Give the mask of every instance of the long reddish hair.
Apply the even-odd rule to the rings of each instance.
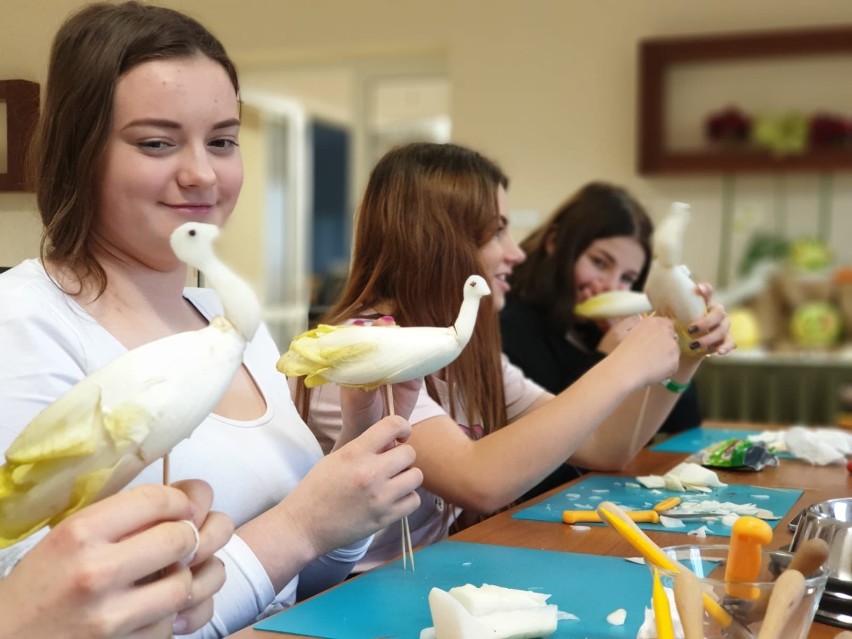
[[[334,325],[379,308],[389,308],[400,326],[449,326],[454,323],[461,305],[463,284],[472,273],[488,277],[479,261],[478,251],[501,228],[497,200],[498,186],[508,187],[508,179],[495,163],[467,148],[451,144],[413,143],[391,150],[378,162],[371,174],[355,220],[355,238],[349,278],[340,298],[321,321]],[[489,296],[482,298],[472,338],[459,357],[442,372],[451,396],[462,406],[472,425],[479,421],[485,434],[506,424],[498,318]],[[309,396],[300,383],[295,402],[307,419]],[[431,378],[425,381],[430,396],[439,400]],[[454,404],[449,414],[456,419]]]

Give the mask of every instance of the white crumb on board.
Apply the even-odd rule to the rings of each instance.
[[[626,618],[627,614],[625,609],[621,608],[614,611],[607,616],[606,620],[610,625],[619,626],[624,625]]]

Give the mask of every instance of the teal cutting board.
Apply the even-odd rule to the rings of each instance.
[[[648,510],[668,497],[680,497],[683,501],[709,499],[740,504],[754,504],[759,508],[769,510],[782,518],[792,508],[804,491],[796,489],[759,487],[747,485],[731,484],[723,488],[716,488],[707,494],[692,491],[678,492],[661,489],[649,489],[640,485],[634,477],[625,477],[590,475],[576,483],[566,487],[550,497],[513,514],[513,518],[562,523],[561,517],[564,510],[595,510],[602,501],[609,501],[632,510]],[[660,524],[639,524],[642,529],[661,530],[672,533],[685,533],[707,525],[707,535],[730,536],[731,528],[718,521],[685,519],[683,528],[667,528]],[[776,527],[780,520],[767,520],[771,527]]]
[[[685,453],[689,454],[696,453],[711,445],[733,438],[746,439],[750,436],[760,435],[762,431],[754,430],[707,428],[698,427],[689,429],[675,435],[651,447],[652,451],[663,452]],[[793,456],[786,451],[775,454],[780,458],[792,458]]]
[[[752,430],[705,428],[698,427],[689,429],[675,435],[651,447],[652,451],[686,453],[695,453],[713,444],[732,438],[744,439],[754,435],[758,435],[762,431]]]
[[[431,587],[449,588],[470,583],[479,586],[485,583],[552,594],[547,603],[557,604],[560,611],[575,614],[580,620],[561,620],[552,639],[634,638],[644,618],[644,607],[650,605],[651,578],[647,567],[629,562],[621,558],[448,541],[444,541],[415,552],[416,571],[404,571],[400,561],[380,567],[255,625],[256,629],[331,639],[418,639],[421,630],[432,625],[427,599]],[[605,617],[618,608],[627,610],[626,623],[620,627],[608,624]]]

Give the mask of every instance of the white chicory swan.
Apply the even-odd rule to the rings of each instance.
[[[389,411],[393,414],[393,398],[389,385],[423,377],[443,368],[456,359],[469,341],[473,331],[481,297],[491,292],[484,278],[472,274],[464,283],[462,304],[454,325],[449,327],[419,327],[342,325],[338,326],[321,325],[292,339],[288,351],[278,360],[277,369],[288,377],[305,376],[305,387],[315,387],[328,382],[370,390],[386,385]],[[408,518],[402,518],[402,552],[404,569],[409,557],[414,570],[414,560]]]
[[[654,243],[654,257],[644,289],[656,314],[673,319],[682,351],[689,352],[689,344],[693,341],[687,330],[690,324],[706,314],[707,310],[705,299],[696,291],[696,283],[692,280],[689,270],[683,262],[682,255],[683,241],[690,216],[689,204],[674,202],[669,213],[656,228]]]
[[[342,325],[338,326],[321,325],[294,338],[287,352],[278,360],[277,369],[289,377],[305,376],[305,385],[311,388],[328,382],[371,390],[382,385],[407,381],[423,377],[445,367],[459,355],[471,337],[481,297],[491,293],[485,279],[473,274],[465,282],[461,307],[454,325],[449,327],[419,327]]]
[[[0,468],[0,547],[11,545],[47,525],[52,525],[85,506],[120,490],[148,465],[168,454],[175,445],[189,436],[218,403],[240,366],[247,342],[255,335],[260,319],[260,306],[251,288],[217,259],[211,246],[219,231],[215,225],[190,222],[180,226],[171,236],[172,249],[181,260],[201,271],[222,299],[225,317],[216,317],[203,329],[175,334],[135,348],[89,376],[35,416],[6,451],[6,465]]]
[[[667,215],[656,228],[654,235],[654,256],[643,293],[632,291],[610,291],[591,298],[575,306],[575,312],[580,316],[595,320],[647,312],[653,310],[656,314],[673,319],[682,351],[690,352],[688,346],[691,341],[686,328],[695,320],[703,316],[707,311],[705,300],[696,290],[696,285],[682,259],[683,240],[690,215],[689,205],[675,201]]]

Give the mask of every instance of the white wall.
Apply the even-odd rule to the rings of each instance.
[[[686,244],[691,268],[701,279],[716,279],[723,177],[717,176],[642,179],[635,173],[637,43],[643,37],[852,23],[852,4],[845,0],[716,0],[712,2],[669,0],[433,0],[429,2],[389,2],[385,0],[241,0],[180,0],[168,4],[197,16],[220,37],[243,69],[333,63],[348,59],[425,52],[446,56],[452,87],[453,139],[478,149],[500,162],[512,178],[509,203],[513,209],[547,213],[585,180],[604,178],[628,186],[659,217],[673,199],[691,202],[696,215]],[[0,78],[44,79],[50,36],[66,13],[80,3],[70,0],[0,0]],[[793,175],[782,184],[769,177],[739,178],[736,183],[739,207],[771,212],[780,191],[787,192],[790,224],[796,232],[816,231],[818,177]],[[29,196],[0,195],[0,264],[14,262],[37,247],[37,227],[29,211],[34,204]],[[852,235],[852,180],[846,174],[834,178],[833,243],[842,263],[852,263],[852,252],[844,240]]]

